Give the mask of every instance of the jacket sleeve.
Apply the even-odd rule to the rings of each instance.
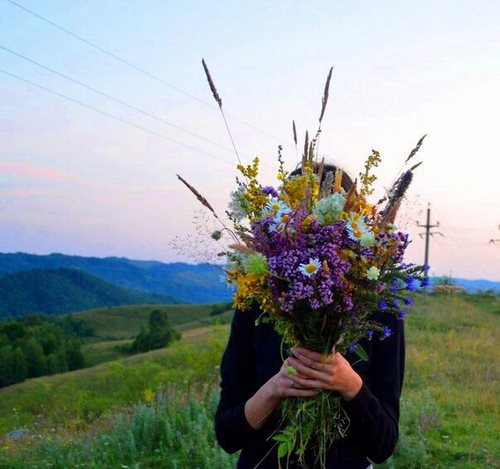
[[[392,335],[382,341],[374,336],[373,341],[370,366],[367,379],[363,384],[359,392],[351,401],[343,402],[343,406],[349,416],[354,438],[359,444],[364,455],[375,463],[382,463],[392,455],[399,437],[399,427],[400,397],[403,384],[405,361],[405,348],[404,321],[392,315],[382,321],[391,328]]]
[[[253,345],[253,335],[255,316],[254,311],[243,311],[236,309],[232,320],[230,336],[221,363],[220,399],[215,416],[215,427],[216,437],[220,446],[228,453],[233,453],[239,450],[261,432],[252,428],[245,417],[244,409],[246,401],[255,393],[255,361]]]

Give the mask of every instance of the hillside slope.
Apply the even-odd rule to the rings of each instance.
[[[164,263],[155,261],[139,261],[123,258],[111,257],[105,258],[72,256],[61,254],[37,255],[22,253],[0,253],[0,275],[34,269],[76,268],[119,286],[152,292],[177,298],[190,303],[213,303],[231,300],[231,293],[221,278],[222,271],[220,266],[208,264]]]
[[[76,460],[84,467],[103,467],[164,467],[146,462],[148,454],[161,455],[161,461],[170,461],[176,456],[175,449],[184,447],[184,442],[193,439],[200,445],[201,437],[209,429],[213,429],[213,412],[218,399],[219,365],[229,332],[228,325],[187,330],[180,341],[167,348],[64,374],[34,379],[0,390],[0,437],[17,428],[32,432],[32,437],[11,442],[11,453],[0,454],[0,467],[24,468],[33,467],[41,461],[59,467],[73,467]],[[498,428],[497,407],[499,384],[495,367],[500,329],[500,300],[492,296],[480,295],[417,295],[415,309],[407,316],[407,360],[401,405],[400,440],[394,458],[383,468],[451,467],[455,468],[498,467]],[[181,404],[184,409],[190,396],[195,399],[212,389],[215,394],[210,418],[201,425],[199,409],[191,414],[197,419],[175,437],[164,417],[151,421],[146,409],[171,409],[172,421],[185,420],[174,406],[159,404],[161,396],[178,394],[183,397]],[[205,464],[195,467],[235,467],[221,466],[219,456],[205,454]],[[124,409],[128,415],[138,410],[138,425],[120,418]],[[117,436],[117,420],[126,422],[123,432]],[[134,443],[133,451],[123,451],[123,441]],[[101,463],[105,454],[114,459],[105,464]],[[140,434],[138,439],[129,437],[135,429]],[[176,445],[173,450],[167,443],[173,441]],[[192,467],[182,463],[177,467]]]
[[[37,312],[49,314],[56,314],[65,313],[100,307],[132,304],[179,303],[180,301],[172,297],[119,287],[82,271],[74,269],[61,268],[53,270],[37,269],[9,274],[0,278],[0,319]]]
[[[225,311],[232,311],[232,303],[223,303],[218,305],[204,304],[182,304],[146,305],[128,305],[88,310],[75,313],[73,317],[84,320],[93,332],[95,337],[105,338],[109,340],[129,339],[134,337],[140,332],[141,326],[147,322],[150,312],[155,309],[166,312],[172,325],[180,330],[184,330],[192,325],[198,326],[212,322],[219,316],[210,316],[213,306],[219,306]]]

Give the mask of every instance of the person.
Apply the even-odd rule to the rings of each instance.
[[[372,319],[390,328],[392,334],[383,340],[363,338],[359,343],[367,353],[369,359],[363,362],[354,351],[330,353],[327,358],[303,348],[289,350],[284,347],[282,339],[270,323],[260,321],[262,312],[255,302],[249,311],[235,310],[229,338],[221,363],[220,397],[215,416],[215,430],[218,443],[228,454],[241,450],[237,465],[238,469],[261,469],[317,467],[317,459],[313,448],[306,453],[304,467],[294,456],[278,460],[277,443],[272,438],[281,422],[280,405],[284,399],[313,396],[321,389],[339,393],[342,407],[348,422],[345,438],[336,440],[326,453],[327,468],[365,469],[373,463],[382,463],[390,457],[397,443],[401,391],[403,384],[405,360],[404,324],[402,320],[379,311],[372,313]],[[347,178],[341,182],[346,192],[352,182]],[[291,376],[287,371],[287,366],[292,366],[298,371]],[[336,170],[330,165],[326,170]],[[283,354],[290,355],[284,360]]]

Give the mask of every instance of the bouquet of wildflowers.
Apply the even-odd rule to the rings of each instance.
[[[329,171],[323,162],[318,162],[316,147],[320,129],[311,142],[306,135],[300,171],[290,176],[285,170],[280,148],[278,156],[279,166],[276,186],[263,185],[258,179],[259,159],[255,158],[250,165],[238,164],[237,188],[232,193],[227,214],[233,225],[215,232],[212,237],[218,240],[228,231],[232,243],[223,254],[230,260],[226,268],[228,281],[235,286],[234,306],[246,311],[256,301],[289,346],[299,346],[325,354],[335,351],[355,350],[362,359],[366,359],[366,353],[358,343],[361,338],[377,335],[382,340],[391,334],[390,329],[369,318],[376,309],[404,317],[406,308],[413,302],[404,292],[415,290],[422,277],[423,267],[403,263],[403,255],[409,242],[408,235],[398,230],[394,224],[396,215],[418,164],[402,172],[385,197],[376,203],[369,202],[376,178],[372,172],[382,159],[377,151],[372,151],[359,177],[346,192],[342,187],[343,170]],[[294,452],[301,458],[313,444],[322,465],[328,446],[345,434],[345,420],[341,414],[340,397],[330,392],[322,391],[312,398],[286,399],[282,408],[284,421],[279,434],[275,435],[279,457]],[[217,216],[207,200],[186,182],[182,180],[204,205]],[[328,96],[329,75],[323,99],[320,126]],[[423,137],[410,154],[405,163],[412,159],[422,145]]]

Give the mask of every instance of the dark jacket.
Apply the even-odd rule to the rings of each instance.
[[[262,385],[278,372],[282,365],[281,348],[281,338],[268,323],[255,323],[261,312],[256,306],[250,311],[235,310],[229,340],[221,363],[221,395],[215,418],[215,426],[218,442],[224,450],[231,453],[242,449],[237,468],[252,469],[264,458],[258,469],[278,468],[277,450],[272,439],[266,440],[279,423],[279,411],[275,413],[261,430],[255,430],[249,425],[244,413],[245,403]],[[365,469],[372,462],[381,463],[391,456],[398,439],[399,402],[403,381],[405,355],[404,322],[391,315],[378,313],[375,318],[392,329],[392,335],[382,341],[375,335],[371,341],[363,339],[360,343],[369,356],[369,361],[360,361],[355,352],[348,352],[344,355],[363,380],[363,386],[355,398],[348,402],[342,400],[342,405],[350,420],[347,436],[333,445],[327,453],[327,466],[334,468]],[[314,467],[315,456],[310,454],[307,463],[309,468]],[[300,467],[292,460],[289,467]]]

